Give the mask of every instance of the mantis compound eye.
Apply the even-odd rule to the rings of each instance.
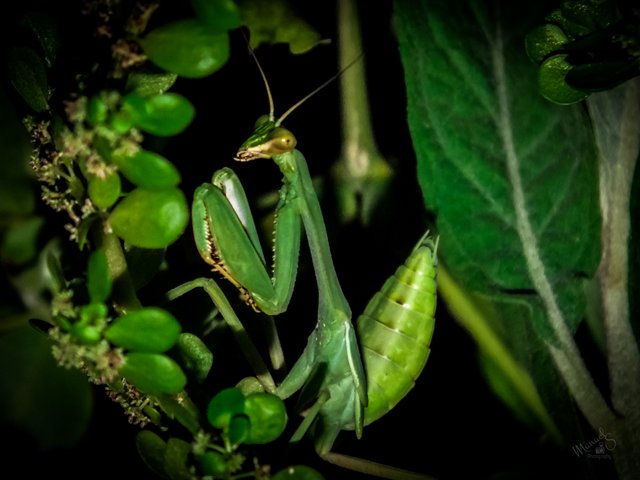
[[[297,143],[295,136],[288,130],[282,127],[277,127],[270,133],[269,138],[265,143],[264,148],[265,151],[272,155],[276,155],[278,154],[292,151],[295,147]]]

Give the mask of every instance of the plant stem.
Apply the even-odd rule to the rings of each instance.
[[[637,78],[612,91],[592,95],[587,102],[592,119],[596,142],[599,154],[600,200],[602,215],[602,258],[598,273],[601,288],[608,366],[611,390],[611,400],[615,409],[624,419],[626,430],[630,435],[630,445],[624,445],[631,459],[635,458],[635,465],[628,465],[633,470],[640,471],[640,364],[640,353],[631,327],[629,315],[629,276],[628,259],[631,226],[630,199],[635,169],[640,149],[640,80]]]
[[[365,72],[364,58],[352,63],[363,54],[360,26],[355,0],[338,0],[339,60],[341,72],[340,81],[343,142],[341,160],[335,165],[333,174],[338,186],[338,192],[343,220],[350,221],[359,214],[363,223],[367,222],[379,198],[383,194],[392,175],[391,168],[379,152],[374,137],[368,100]]]

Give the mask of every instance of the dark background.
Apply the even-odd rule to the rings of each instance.
[[[448,314],[445,304],[439,303],[430,359],[414,390],[389,414],[365,429],[364,437],[357,441],[353,432],[343,432],[334,447],[336,451],[444,478],[574,478],[581,475],[581,464],[569,447],[559,449],[545,444],[540,435],[518,422],[487,388],[476,363],[476,345]],[[369,226],[339,224],[329,182],[324,184],[323,206],[336,268],[355,315],[363,309],[369,297],[403,260],[432,219],[424,208],[415,176],[415,159],[406,122],[403,71],[393,33],[391,1],[360,2],[372,119],[379,148],[392,164],[397,176]],[[148,149],[160,151],[180,168],[187,197],[218,168],[231,165],[242,179],[251,199],[277,189],[281,175],[270,161],[233,165],[232,157],[253,126],[256,118],[268,110],[265,91],[253,60],[248,54],[242,34],[231,32],[232,51],[230,61],[216,74],[201,80],[179,79],[172,91],[184,94],[197,108],[196,120],[183,135],[169,139],[148,141]],[[95,409],[87,432],[75,449],[40,452],[32,438],[13,427],[2,428],[3,460],[3,478],[35,478],[59,475],[66,479],[153,478],[136,453],[134,439],[137,428],[128,424],[120,407],[106,398],[101,387],[95,387]],[[276,116],[337,71],[334,2],[297,2],[302,16],[334,44],[319,47],[302,56],[292,56],[285,45],[259,48],[256,53],[269,80],[276,104]],[[340,152],[341,133],[338,83],[333,83],[289,117],[285,123],[297,136],[299,150],[306,156],[312,175],[324,177]],[[278,322],[290,365],[303,347],[315,321],[317,293],[307,248],[302,244],[300,275],[289,312]],[[163,292],[185,280],[207,274],[188,232],[166,253],[172,276],[160,276],[140,293],[144,302],[157,300]],[[294,463],[306,463],[319,469],[327,478],[366,478],[333,467],[317,459],[308,440],[295,447],[281,447],[262,459],[278,468]],[[62,21],[67,35],[72,38],[90,33],[90,27],[79,13],[79,2],[63,2],[52,12]],[[213,371],[212,386],[220,388],[246,368],[243,359],[232,349],[214,352],[226,371]],[[171,306],[176,312],[186,308],[194,322],[210,307],[204,295],[194,293]],[[89,64],[104,53],[91,44],[72,42],[70,61]],[[188,12],[187,2],[173,2],[153,20],[159,24]],[[15,14],[3,18],[3,45],[8,46],[15,40]],[[42,207],[53,226],[61,232],[64,219]],[[62,67],[49,82],[64,84],[72,80]],[[219,346],[233,346],[233,341],[222,335]],[[22,10],[38,3],[30,1],[17,6]],[[12,97],[18,112],[22,108],[16,95]],[[290,428],[295,428],[298,419],[290,418]],[[7,80],[2,85],[13,96]]]

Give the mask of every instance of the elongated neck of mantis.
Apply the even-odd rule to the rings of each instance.
[[[311,253],[319,291],[319,310],[320,318],[329,319],[344,320],[345,314],[348,321],[351,317],[351,311],[348,303],[343,293],[334,267],[325,226],[319,202],[313,186],[307,165],[303,155],[297,149],[293,151],[274,156],[273,159],[279,167],[290,187],[295,189],[298,207],[305,229]],[[343,315],[335,315],[341,311]],[[330,311],[332,315],[327,315]]]

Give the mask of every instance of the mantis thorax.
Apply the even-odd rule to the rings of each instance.
[[[295,136],[287,129],[280,126],[279,121],[275,121],[271,115],[263,115],[257,121],[252,134],[240,147],[236,155],[235,159],[239,161],[248,161],[263,158],[269,159],[281,154],[293,151],[297,142]]]

